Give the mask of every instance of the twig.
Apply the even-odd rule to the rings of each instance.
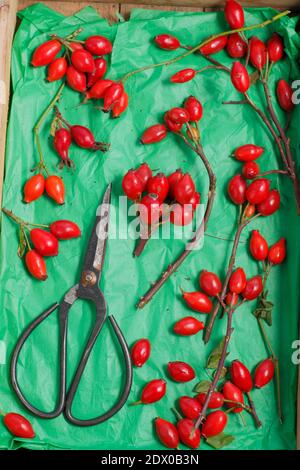
[[[203,421],[205,417],[209,402],[213,392],[215,389],[220,378],[227,354],[228,345],[233,331],[232,324],[232,318],[235,308],[231,307],[227,314],[227,325],[225,339],[217,369],[212,382],[206,395],[206,398],[204,403],[200,414],[195,424],[195,429],[199,428]]]
[[[260,215],[256,213],[256,216],[246,220],[240,217],[238,223],[231,254],[229,262],[225,279],[223,283],[222,290],[220,294],[220,298],[216,303],[213,311],[210,315],[208,325],[205,331],[204,340],[205,344],[209,341],[216,318],[220,307],[220,301],[224,301],[227,291],[228,284],[233,270],[235,262],[237,250],[242,232],[245,227],[255,218],[256,218]]]
[[[250,394],[250,392],[247,392],[247,396],[251,410],[253,417],[255,421],[256,425],[258,428],[262,426],[262,423],[259,418],[257,414],[257,412],[254,403]]]
[[[261,23],[227,31],[226,31],[212,35],[191,49],[188,50],[184,53],[172,59],[158,63],[144,66],[140,68],[127,73],[122,77],[120,81],[124,82],[132,76],[139,73],[155,68],[170,65],[177,62],[186,57],[192,54],[215,38],[222,36],[227,36],[234,33],[238,33],[244,31],[248,31],[263,28],[285,16],[291,12],[288,10],[286,10]]]
[[[148,303],[159,290],[167,280],[180,266],[198,243],[202,234],[206,229],[213,206],[215,196],[216,184],[216,177],[213,171],[200,143],[192,145],[186,137],[181,133],[176,134],[179,135],[188,147],[199,155],[207,171],[209,179],[209,186],[207,203],[205,213],[200,225],[197,229],[195,235],[178,257],[174,260],[146,293],[144,296],[142,296],[137,304],[137,308],[141,309]]]

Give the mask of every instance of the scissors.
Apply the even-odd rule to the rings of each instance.
[[[85,420],[74,417],[72,413],[72,404],[91,352],[106,319],[107,311],[106,301],[102,292],[98,286],[103,267],[106,249],[106,241],[108,236],[111,192],[111,183],[106,190],[97,212],[95,224],[87,247],[80,281],[66,293],[62,302],[54,304],[34,320],[21,335],[13,351],[10,372],[12,386],[21,403],[33,414],[38,417],[48,419],[56,418],[63,412],[67,421],[78,426],[92,426],[106,421],[118,412],[124,405],[130,392],[132,383],[132,367],[129,349],[125,339],[113,315],[108,316],[111,325],[120,345],[125,361],[126,376],[123,390],[117,403],[109,410],[100,416]],[[50,412],[41,411],[30,403],[24,396],[18,383],[17,374],[17,365],[19,356],[23,346],[31,333],[59,306],[59,325],[60,329],[59,338],[59,364],[60,368],[59,375],[59,389],[58,402],[55,409]],[[67,348],[67,337],[68,315],[70,309],[77,299],[91,301],[96,306],[96,313],[95,322],[73,378],[68,390],[66,390]]]

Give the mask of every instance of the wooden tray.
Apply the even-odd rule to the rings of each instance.
[[[39,0],[0,0],[0,206],[2,197],[2,186],[4,174],[5,158],[6,131],[9,112],[9,105],[11,46],[16,26],[17,11],[39,2]],[[137,0],[120,0],[117,3],[112,0],[95,1],[81,1],[67,0],[63,1],[55,0],[49,0],[42,3],[66,15],[71,15],[88,5],[92,5],[100,14],[111,22],[116,21],[116,13],[121,13],[126,19],[130,16],[130,11],[134,8],[141,8],[182,11],[208,11],[217,10],[223,7],[225,1],[215,0],[144,0],[144,4]],[[271,7],[279,9],[290,9],[296,12],[300,10],[300,0],[242,0],[241,2],[244,6],[253,7]],[[300,451],[300,373],[298,373],[297,439],[297,447]]]

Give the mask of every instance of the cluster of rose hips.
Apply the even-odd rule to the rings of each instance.
[[[165,222],[169,219],[172,224],[181,226],[189,224],[192,220],[196,209],[200,201],[200,194],[196,191],[195,184],[189,173],[183,173],[179,168],[168,176],[161,172],[153,175],[151,170],[147,163],[143,163],[138,168],[129,170],[122,179],[122,187],[124,192],[129,199],[138,203],[139,215],[141,222],[146,225],[154,226],[161,222]]]
[[[274,244],[270,247],[265,239],[258,230],[253,230],[250,239],[249,247],[251,255],[255,260],[267,263],[271,265],[279,265],[285,260],[286,256],[286,242],[285,238],[281,238]]]
[[[230,181],[228,185],[228,193],[230,198],[235,204],[240,205],[247,203],[246,213],[247,217],[252,217],[256,212],[264,216],[268,216],[277,211],[280,205],[280,195],[277,189],[270,189],[270,181],[265,178],[259,177],[260,169],[258,165],[254,160],[263,154],[264,148],[251,144],[246,144],[236,149],[233,156],[239,161],[244,162],[242,173],[234,176]],[[254,180],[249,184],[247,184],[246,179]]]
[[[35,278],[43,281],[47,279],[47,272],[44,257],[57,256],[59,247],[59,240],[67,240],[79,237],[81,236],[81,232],[77,224],[68,220],[60,220],[52,222],[49,226],[47,225],[35,224],[25,222],[10,211],[4,208],[1,210],[16,223],[19,225],[20,230],[19,234],[20,238],[18,254],[21,258],[25,255],[25,263],[30,274]],[[27,230],[30,234],[28,239]],[[30,247],[32,242],[34,248]]]
[[[103,99],[104,101],[101,109],[106,112],[111,111],[114,118],[118,117],[124,112],[128,105],[128,96],[124,89],[123,84],[107,79],[103,79],[107,70],[107,63],[104,56],[112,53],[112,44],[107,38],[103,36],[96,35],[88,37],[85,41],[81,41],[74,39],[56,37],[40,45],[34,52],[31,63],[34,67],[49,66],[48,71],[47,80],[51,82],[65,78],[67,83],[72,89],[81,93],[85,93],[85,101],[89,99]],[[65,53],[60,57],[56,57],[62,50],[64,47]]]
[[[176,425],[159,417],[155,419],[155,427],[157,435],[162,444],[169,448],[178,448],[180,442],[189,447],[195,449],[200,446],[201,436],[207,439],[218,435],[223,432],[227,424],[227,416],[228,412],[241,413],[244,409],[251,411],[245,403],[243,392],[248,394],[253,388],[253,384],[256,388],[262,388],[270,382],[274,375],[274,363],[272,359],[268,358],[257,365],[254,375],[254,383],[248,368],[241,362],[237,360],[233,361],[229,370],[231,380],[227,380],[222,386],[222,391],[213,391],[208,404],[208,409],[212,411],[207,416],[200,430],[195,430],[195,422],[198,418],[206,399],[207,388],[193,397],[187,396],[181,396],[178,402],[180,410],[179,420]],[[165,379],[154,379],[146,384],[142,391],[140,400],[134,404],[151,404],[160,400],[165,396],[167,388]],[[171,379],[178,383],[188,382],[194,379],[196,374],[193,368],[187,363],[180,361],[168,362],[168,373]],[[147,362],[151,353],[151,346],[148,339],[142,338],[133,345],[131,352],[132,360],[135,366],[141,367]],[[203,328],[197,320],[190,317],[186,317],[175,324],[173,329],[176,334],[186,336],[194,335]],[[224,405],[228,408],[227,412],[220,410]]]
[[[170,131],[174,133],[181,133],[183,125],[187,125],[187,135],[193,140],[194,136],[198,141],[199,136],[197,128],[191,125],[192,123],[196,123],[203,117],[203,109],[201,103],[194,96],[190,96],[185,101],[183,107],[179,107],[173,108],[166,112],[164,116],[165,124],[156,124],[146,129],[141,138],[141,142],[144,144],[150,144],[159,142],[167,136],[167,132]]]
[[[81,236],[81,232],[78,226],[73,222],[66,220],[59,220],[51,223],[49,226],[49,232],[41,228],[34,228],[30,230],[30,239],[34,248],[32,250],[29,244],[25,257],[25,262],[28,270],[33,277],[43,281],[47,279],[47,272],[44,257],[57,256],[59,248],[59,240],[66,240],[79,237]]]
[[[266,44],[256,36],[251,37],[247,43],[240,33],[234,33],[227,35],[221,35],[217,37],[200,47],[199,51],[202,55],[207,56],[214,54],[226,48],[230,57],[237,59],[242,58],[249,54],[249,60],[252,66],[262,73],[264,68],[281,60],[284,54],[284,46],[282,38],[276,33],[273,34]],[[239,3],[233,0],[227,0],[224,8],[225,17],[231,29],[239,29],[244,27],[245,21],[243,8]],[[245,65],[238,61],[233,63],[231,74],[231,79],[234,86],[240,93],[246,93],[251,85],[250,75]],[[276,89],[278,101],[282,109],[288,112],[292,111],[294,107],[292,100],[293,91],[289,83],[282,79],[278,81]],[[181,47],[186,48],[177,38],[168,34],[160,34],[154,39],[157,46],[166,50],[174,50]],[[191,80],[197,75],[198,71],[192,68],[188,68],[176,72],[170,79],[172,83],[184,83]]]
[[[39,198],[45,193],[58,204],[64,204],[65,200],[65,187],[63,181],[59,176],[55,175],[48,175],[45,177],[41,171],[31,177],[25,184],[23,189],[24,193],[24,202],[29,203],[33,202]]]
[[[67,122],[56,108],[56,113],[54,137],[54,147],[61,159],[60,168],[64,166],[71,167],[75,165],[69,157],[69,150],[72,140],[80,147],[86,149],[94,151],[99,150],[106,152],[110,145],[102,142],[96,142],[93,133],[86,127],[79,125],[72,125]]]

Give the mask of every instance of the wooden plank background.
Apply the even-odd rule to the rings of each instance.
[[[116,2],[112,0],[90,1],[83,1],[66,0],[62,1],[56,0],[49,0],[42,3],[66,15],[71,15],[87,5],[91,5],[98,11],[100,15],[106,18],[110,21],[115,21],[117,12],[121,13],[127,20],[132,9],[138,7],[143,8],[184,11],[206,11],[215,10],[223,7],[225,1],[217,0],[146,0],[142,3],[138,0],[120,0]],[[4,170],[5,144],[7,121],[8,117],[9,103],[10,71],[10,50],[16,23],[16,11],[38,2],[40,0],[0,0],[0,206],[1,206],[3,174]],[[269,6],[280,9],[291,9],[296,11],[300,10],[300,0],[240,0],[244,6],[258,6],[262,7]],[[300,449],[300,373],[298,379],[298,399],[297,422],[297,448]]]

